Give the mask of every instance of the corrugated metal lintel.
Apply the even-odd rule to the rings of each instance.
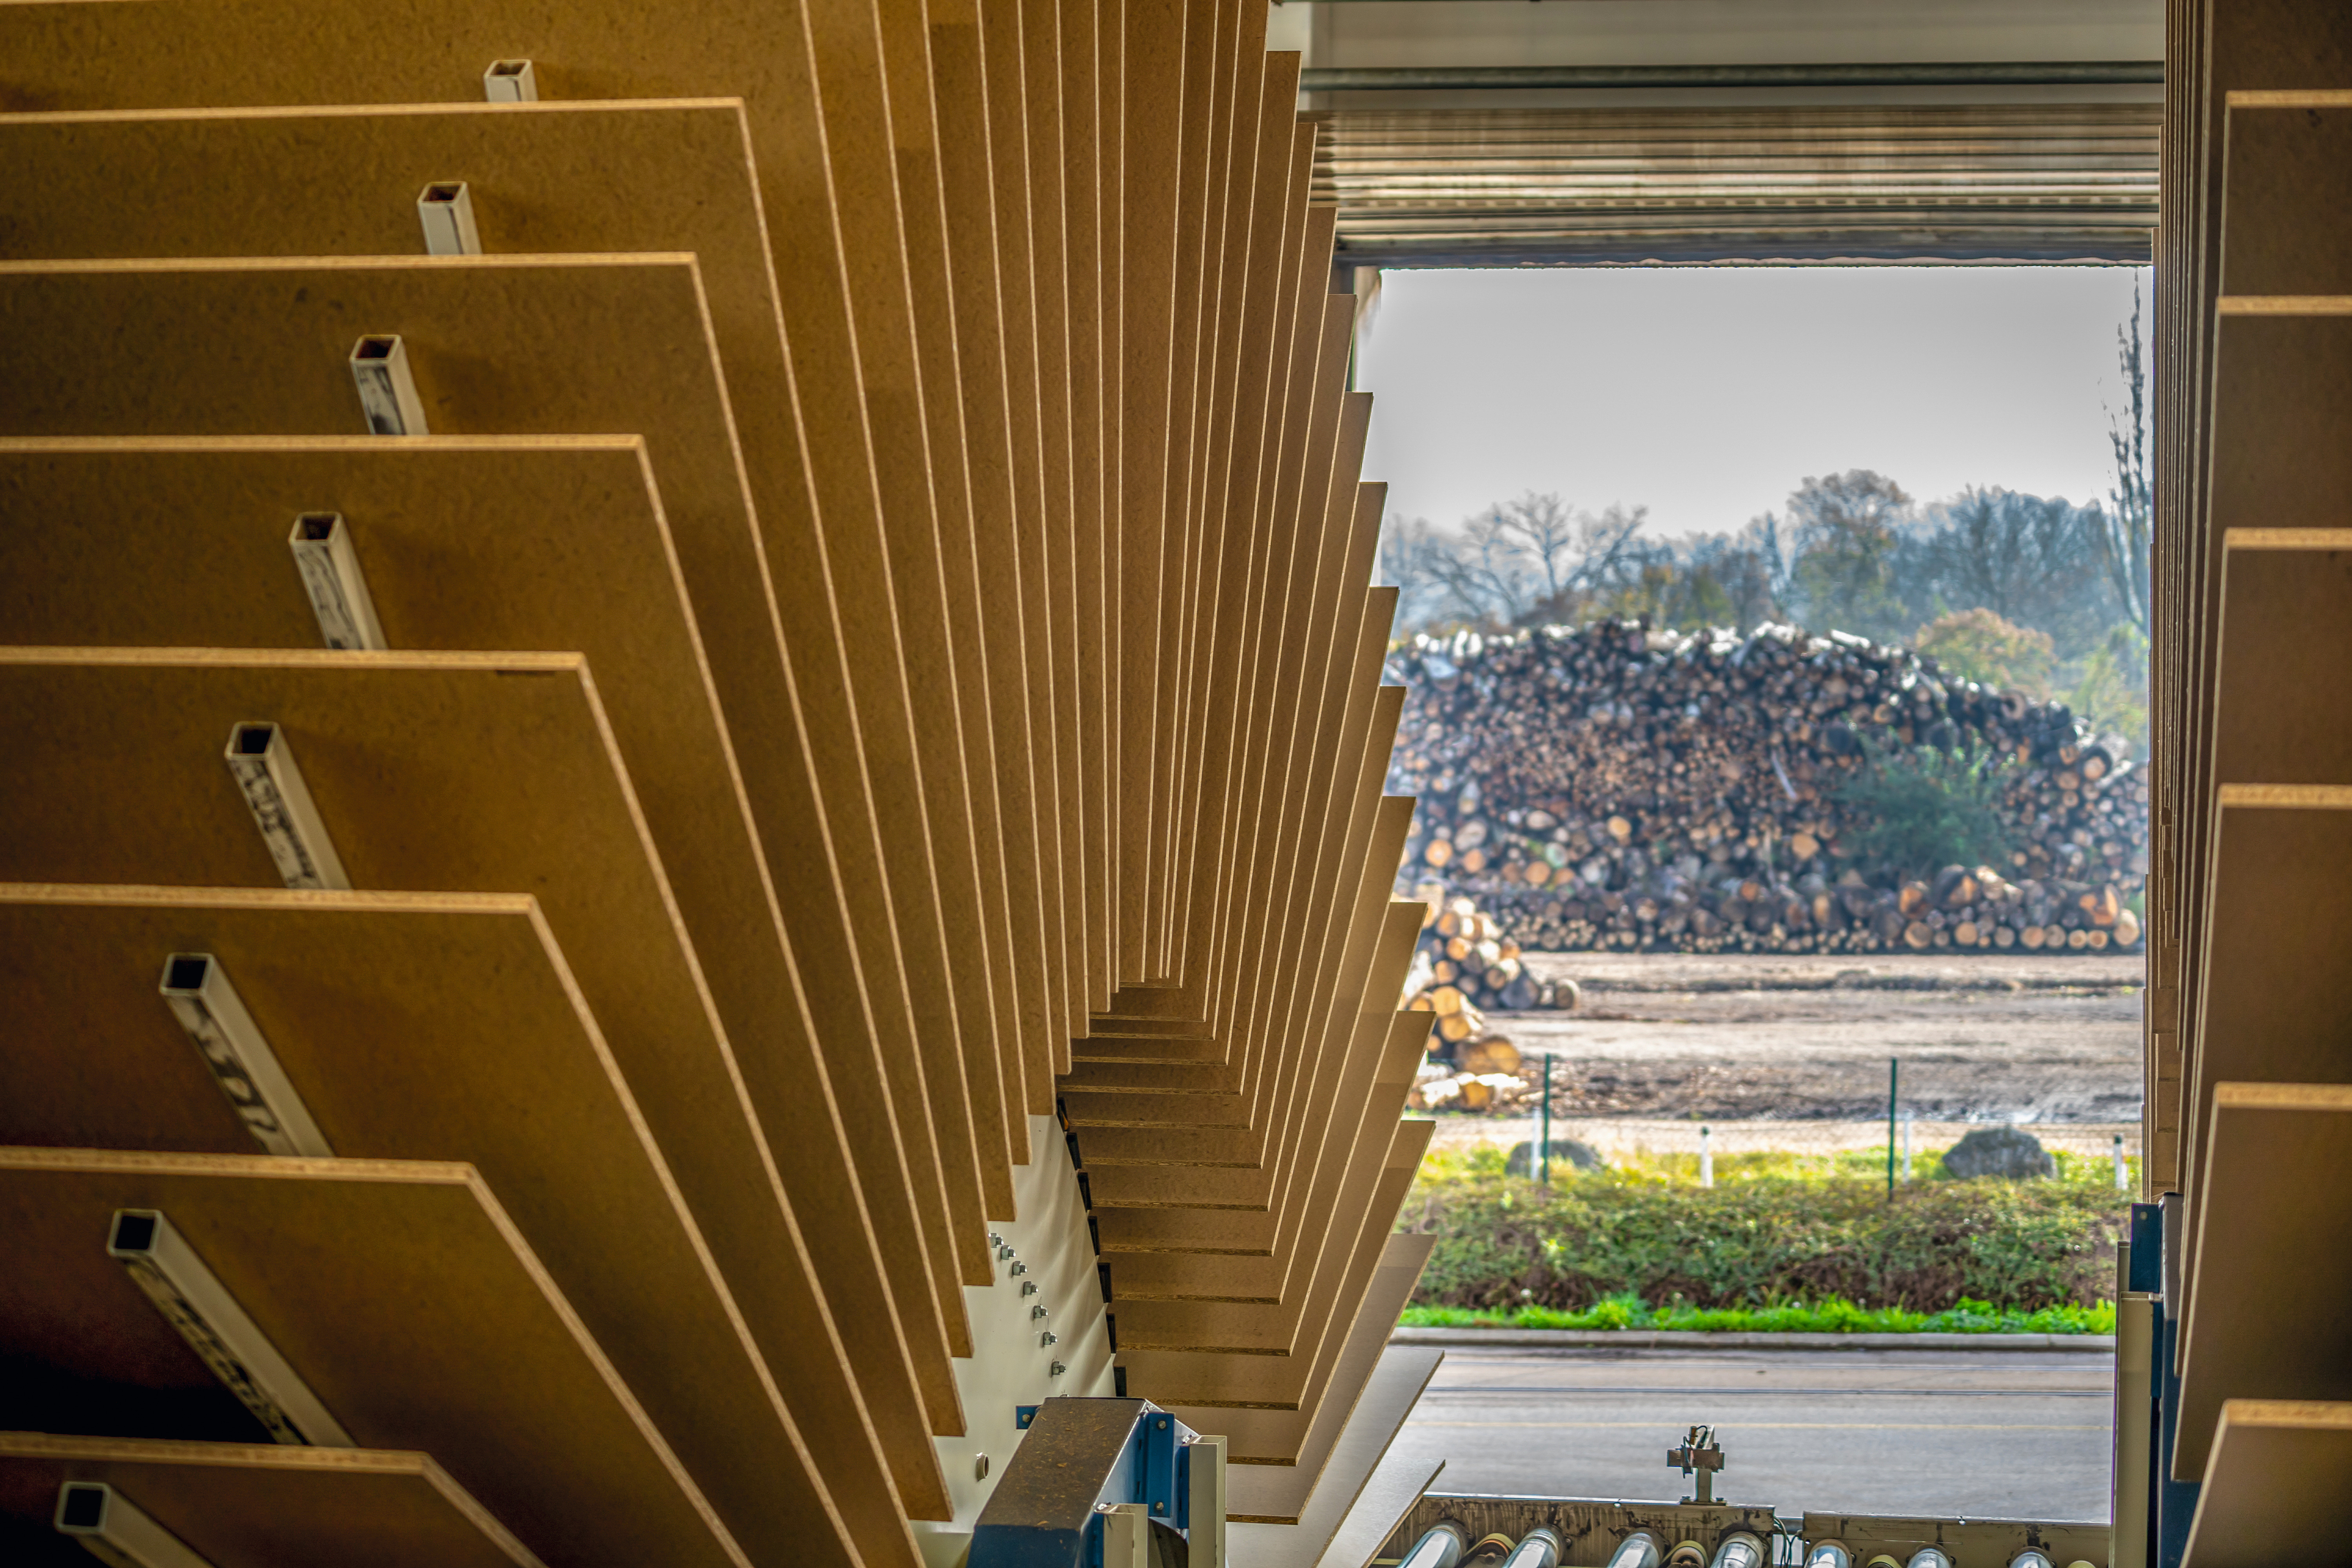
[[[1395,267],[1757,262],[2074,262],[2147,264],[2157,216],[2157,106],[2102,104],[1896,108],[1795,106],[1783,110],[1541,110],[1336,112],[1326,116],[1315,174],[1317,197],[1339,205],[1339,260],[1347,265]]]

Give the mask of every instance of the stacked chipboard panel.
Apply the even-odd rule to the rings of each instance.
[[[1376,1542],[1427,1482],[1375,1467],[1435,1358],[1385,1342],[1430,1242],[1389,1232],[1429,1128],[1399,1121],[1429,1019],[1395,1007],[1423,910],[1390,900],[1412,803],[1381,795],[1402,694],[1379,683],[1394,595],[1369,585],[1381,491],[1358,481],[1369,400],[1346,390],[1354,300],[1330,292],[1333,213],[1307,200],[1316,139],[1253,0],[704,0],[534,7],[446,0],[98,0],[0,5],[0,1555],[27,1562],[152,1527],[208,1562],[745,1564],[954,1562],[1038,1402],[1060,1394],[1147,1398],[1224,1444],[1233,1561],[1314,1563],[1336,1532]]]
[[[2199,1568],[2344,1557],[2336,1499],[2352,1456],[2352,972],[2343,950],[2352,914],[2352,257],[2343,220],[2352,196],[2352,10],[2333,0],[2174,0],[2168,8],[2163,220],[2158,244],[2155,663],[2156,843],[2147,1018],[2147,1206],[2137,1215],[2124,1334],[2116,1562]]]

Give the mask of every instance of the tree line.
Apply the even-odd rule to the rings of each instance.
[[[1391,515],[1381,539],[1381,577],[1401,590],[1398,634],[1514,628],[1636,616],[1677,630],[1780,623],[1910,645],[1955,676],[2065,701],[2099,722],[2145,743],[2149,512],[2145,383],[2137,302],[2129,327],[2117,331],[2127,405],[2110,416],[2113,487],[2104,500],[2082,504],[1984,485],[1924,506],[1889,477],[1862,468],[1806,478],[1780,510],[1757,516],[1738,531],[1664,539],[1644,531],[1645,508],[1612,505],[1596,513],[1544,492],[1495,504],[1450,530]]]

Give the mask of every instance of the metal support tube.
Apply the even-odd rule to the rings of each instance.
[[[207,953],[175,953],[168,956],[159,989],[167,1005],[198,1049],[220,1089],[257,1142],[270,1154],[331,1158],[333,1152],[216,958]]]
[[[106,1247],[178,1332],[279,1444],[346,1447],[356,1444],[223,1284],[163,1214],[155,1210],[124,1209],[114,1214]]]
[[[61,1486],[53,1519],[54,1529],[78,1542],[94,1556],[116,1568],[211,1568],[209,1562],[106,1483],[69,1480]]]

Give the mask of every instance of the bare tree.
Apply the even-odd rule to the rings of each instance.
[[[1395,626],[1400,635],[1421,626],[1446,597],[1446,585],[1435,569],[1436,559],[1448,546],[1425,518],[1407,518],[1392,512],[1385,521],[1381,537],[1375,570],[1376,582],[1399,588],[1399,602]]]
[[[2148,463],[2146,379],[2140,331],[2141,309],[2137,287],[2129,326],[2118,328],[2119,363],[2127,389],[2128,416],[2122,420],[2110,409],[2110,444],[2116,479],[2096,537],[2098,560],[2126,615],[2143,637],[2149,630],[2149,563],[2152,504]]]
[[[1517,539],[1544,574],[1543,599],[1557,599],[1568,585],[1577,554],[1578,521],[1571,508],[1555,492],[1539,493],[1529,490],[1515,500],[1496,505],[1488,512],[1504,531]]]
[[[1497,507],[1466,520],[1458,535],[1430,552],[1430,572],[1445,591],[1449,605],[1465,621],[1490,621],[1503,626],[1519,625],[1540,589],[1530,570],[1532,563],[1517,532]]]

